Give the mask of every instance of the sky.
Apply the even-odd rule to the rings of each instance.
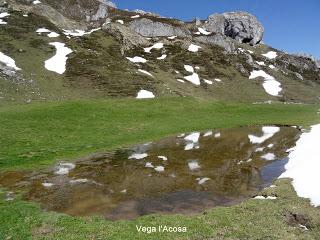
[[[264,41],[267,44],[278,49],[291,53],[306,53],[311,54],[320,59],[320,0],[228,0],[200,0],[196,1],[184,0],[113,0],[120,9],[127,9],[131,10],[138,9],[154,12],[166,17],[172,17],[184,20],[191,20],[196,17],[206,19],[211,13],[221,13],[231,11],[245,11],[255,15],[265,28]]]

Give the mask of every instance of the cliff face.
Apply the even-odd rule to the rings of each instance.
[[[211,15],[205,20],[196,19],[192,22],[185,22],[175,19],[161,17],[155,14],[141,11],[126,11],[116,8],[110,1],[86,0],[44,0],[36,4],[31,0],[12,0],[0,3],[1,21],[6,23],[0,26],[0,52],[12,59],[20,70],[15,69],[2,59],[0,63],[0,83],[3,89],[0,101],[39,101],[80,98],[115,97],[136,97],[139,90],[148,90],[156,96],[191,96],[199,98],[227,101],[262,102],[269,101],[302,102],[319,102],[320,78],[318,61],[306,56],[290,55],[263,44],[263,27],[255,17],[248,13],[238,12]],[[47,60],[58,54],[56,46],[61,46],[61,52],[67,52],[61,75],[47,68]]]

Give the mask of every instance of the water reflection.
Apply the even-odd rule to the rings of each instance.
[[[131,149],[122,149],[112,152],[95,154],[79,160],[72,164],[65,162],[59,164],[52,169],[40,172],[8,172],[0,175],[0,184],[12,190],[23,190],[25,199],[40,202],[44,209],[57,211],[73,215],[102,215],[109,219],[130,219],[142,215],[154,213],[189,213],[198,212],[210,207],[233,204],[251,196],[270,183],[284,171],[283,167],[286,163],[287,150],[293,147],[300,134],[298,130],[292,127],[267,127],[247,127],[217,131],[197,132],[164,139],[158,142],[139,145],[135,146]]]

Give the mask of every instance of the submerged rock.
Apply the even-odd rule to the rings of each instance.
[[[218,33],[223,34],[236,40],[241,43],[250,43],[252,46],[261,42],[263,37],[264,29],[261,23],[257,19],[256,17],[248,13],[244,12],[228,12],[230,13],[216,14],[210,15],[206,24],[205,23],[205,28],[209,31]]]

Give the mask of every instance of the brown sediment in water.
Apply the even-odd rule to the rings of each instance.
[[[243,127],[234,129],[191,134],[181,137],[171,137],[152,143],[139,145],[126,149],[121,149],[111,152],[94,154],[78,160],[70,164],[59,164],[53,168],[37,172],[8,172],[0,174],[0,184],[12,191],[22,191],[24,199],[39,202],[45,210],[55,211],[77,216],[102,215],[111,220],[126,219],[132,219],[142,215],[155,213],[164,214],[178,213],[187,214],[196,213],[212,207],[232,205],[252,196],[275,179],[283,172],[287,154],[286,150],[293,147],[300,134],[299,130],[292,127],[279,127],[279,131],[272,134],[261,143],[251,143],[248,135],[253,135],[261,139],[264,134],[261,127]],[[270,162],[262,158],[265,154],[274,155],[274,159]]]

